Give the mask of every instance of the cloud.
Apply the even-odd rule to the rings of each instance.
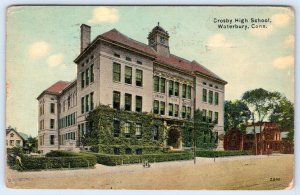
[[[104,22],[110,23],[114,23],[119,21],[119,14],[117,9],[116,8],[102,7],[98,7],[93,10],[93,15],[91,19],[87,22],[94,24],[101,23],[106,23]]]
[[[272,14],[271,20],[273,25],[277,27],[283,27],[287,25],[289,23],[290,17],[288,14],[274,14],[273,16]]]
[[[290,35],[287,37],[286,38],[284,41],[284,46],[287,47],[294,47],[295,39],[294,35]]]
[[[281,28],[287,26],[289,23],[290,19],[290,15],[285,13],[286,14],[275,14],[271,16],[271,24],[266,26],[268,27],[266,28],[251,28],[250,31],[252,34],[261,37],[266,37],[273,33],[277,28]]]
[[[232,47],[232,43],[227,40],[226,39],[224,35],[220,33],[219,33],[217,34],[216,34],[208,38],[207,46],[210,47]]]
[[[56,67],[60,65],[61,65],[61,63],[63,59],[63,55],[61,54],[56,54],[52,55],[47,58],[47,62],[50,67]]]
[[[31,44],[29,47],[28,54],[30,59],[33,60],[34,60],[47,55],[49,51],[49,47],[50,47],[48,43],[43,41],[39,41],[41,42],[36,42]]]
[[[277,69],[286,69],[290,67],[293,67],[294,65],[294,57],[290,55],[290,56],[281,57],[277,58],[273,61],[273,67]]]

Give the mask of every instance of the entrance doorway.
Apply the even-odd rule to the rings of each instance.
[[[180,131],[178,127],[176,127],[172,126],[174,127],[170,127],[168,134],[168,138],[167,142],[168,146],[172,146],[175,149],[179,149],[180,145],[180,139],[181,135]]]

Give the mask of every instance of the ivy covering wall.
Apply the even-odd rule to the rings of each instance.
[[[189,121],[185,121],[181,127],[182,131],[183,146],[186,147],[193,147],[193,139],[194,141],[193,135],[193,131],[195,127],[195,136],[196,148],[201,149],[215,149],[217,146],[218,136],[212,130],[214,126],[214,124],[205,121],[209,121],[203,117],[201,112],[200,110],[196,110],[194,114],[194,119],[193,119]]]
[[[172,121],[167,121],[168,125],[164,125],[164,119],[156,115],[145,113],[139,113],[113,109],[108,106],[101,105],[89,113],[87,120],[90,126],[81,140],[83,145],[90,146],[91,151],[106,154],[150,154],[161,153],[164,145],[164,142],[168,140],[168,127],[172,126]],[[217,136],[212,131],[213,125],[204,122],[200,111],[195,111],[195,121],[193,118],[189,121],[184,120],[180,121],[174,121],[175,126],[179,128],[183,144],[183,147],[193,147],[193,130],[195,127],[195,133],[196,147],[200,149],[214,149],[217,144]],[[137,126],[140,126],[141,131],[141,135],[137,137]],[[114,127],[114,121],[118,121],[118,128]],[[157,133],[156,137],[154,134],[155,130]],[[116,132],[116,129],[120,130]]]
[[[163,119],[152,114],[132,112],[112,109],[108,106],[101,105],[89,113],[88,119],[89,127],[82,139],[82,145],[92,146],[91,150],[95,152],[110,154],[130,154],[129,151],[134,154],[138,149],[142,153],[159,153],[166,138],[166,129],[164,125]],[[118,126],[119,132],[114,131],[114,120],[119,122]],[[141,135],[136,136],[137,126],[140,126],[141,131]],[[126,128],[128,128],[128,132],[125,133]],[[155,136],[155,130],[157,133]],[[128,126],[126,127],[126,122]]]

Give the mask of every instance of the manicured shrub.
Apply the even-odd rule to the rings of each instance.
[[[9,166],[13,169],[18,169],[16,170],[20,169],[20,163],[18,159],[17,160],[17,156],[21,158],[24,156],[24,152],[22,148],[20,147],[14,147],[12,148],[8,148],[7,151],[7,162],[8,166]]]
[[[208,151],[202,150],[204,151],[196,151],[196,156],[199,157],[217,157],[232,156],[249,155],[253,154],[249,151]]]
[[[36,170],[49,169],[66,168],[70,168],[89,167],[93,167],[97,162],[97,158],[94,156],[89,154],[83,153],[68,152],[62,151],[54,151],[49,153],[45,156],[22,156],[22,160],[21,161],[22,163],[18,170]]]
[[[60,150],[53,150],[55,151],[51,151],[45,155],[47,156],[45,157],[58,157],[73,156],[77,156],[81,154],[79,153],[72,152]]]
[[[162,162],[167,161],[184,160],[188,160],[192,158],[192,154],[188,152],[179,152],[175,153],[171,153],[151,154],[131,155],[117,155],[109,154],[91,153],[87,153],[96,156],[97,160],[98,163],[110,166],[114,166],[124,164],[129,164],[140,163],[146,160],[149,162]]]

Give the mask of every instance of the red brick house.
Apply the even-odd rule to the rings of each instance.
[[[260,127],[258,123],[251,125],[247,126],[245,132],[242,132],[237,129],[231,129],[226,132],[224,140],[224,150],[248,150],[256,152],[256,146],[255,142],[257,138],[257,153],[260,153],[260,147],[262,147],[263,154],[275,152],[283,152],[283,150],[290,152],[290,150],[287,146],[283,147],[282,135],[286,136],[286,132],[284,135],[281,131],[279,127],[276,123],[267,122],[263,122],[261,129],[261,134],[260,131]]]

